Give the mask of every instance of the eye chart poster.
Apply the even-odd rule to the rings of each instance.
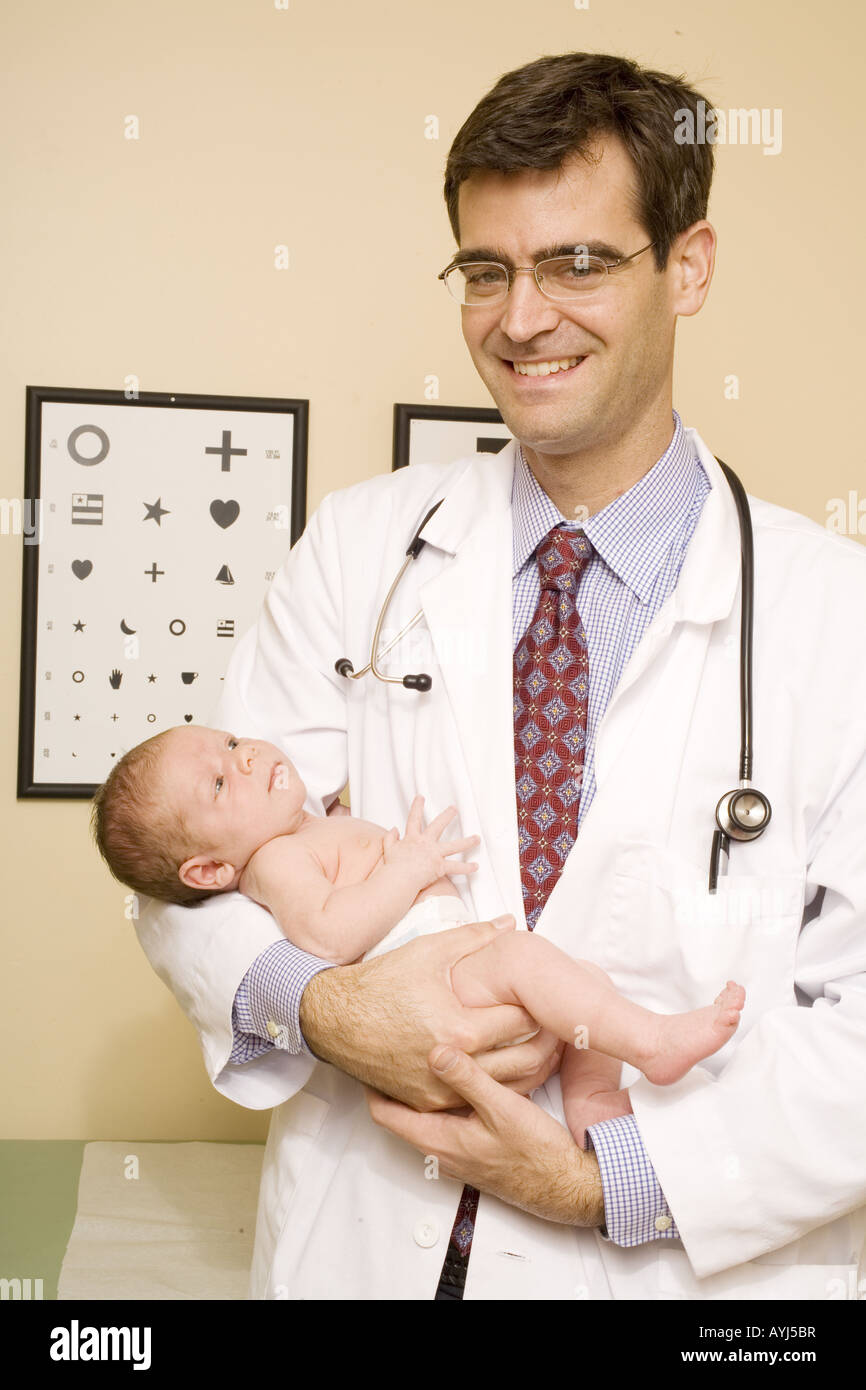
[[[510,441],[511,435],[498,410],[488,407],[482,408],[439,406],[424,404],[394,404],[393,455],[392,470],[414,463],[447,463],[474,453],[498,453]]]
[[[164,728],[184,723],[206,723],[220,695],[220,683],[237,640],[257,619],[266,590],[305,525],[308,402],[298,400],[143,393],[129,401],[119,392],[28,387],[24,560],[18,796],[89,798],[125,751]]]

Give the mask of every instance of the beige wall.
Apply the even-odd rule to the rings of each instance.
[[[569,0],[415,0],[289,0],[285,12],[268,0],[153,0],[136,6],[109,0],[5,0],[0,18],[3,213],[0,222],[5,308],[0,380],[0,493],[22,494],[25,384],[121,389],[128,373],[146,390],[309,397],[311,408],[309,508],[327,492],[390,468],[391,404],[422,399],[425,375],[438,374],[443,404],[489,404],[459,337],[458,313],[434,278],[453,249],[440,187],[449,142],[476,101],[501,73],[537,56],[579,48],[619,52],[686,75],[720,107],[782,108],[783,151],[767,157],[759,146],[721,146],[711,215],[722,238],[715,285],[701,316],[681,324],[675,404],[720,455],[735,464],[751,491],[825,521],[829,499],[866,487],[862,445],[854,430],[862,371],[864,205],[859,100],[864,27],[858,0],[827,0],[820,6],[787,0],[594,0],[582,11]],[[0,687],[4,728],[0,812],[5,847],[2,1136],[37,1138],[259,1138],[266,1121],[217,1097],[206,1081],[192,1029],[147,965],[123,916],[123,895],[89,846],[86,802],[15,801],[22,539],[0,537],[5,659]],[[321,252],[359,271],[342,299],[317,295],[310,268]],[[383,265],[389,244],[415,277],[408,293],[383,292]],[[125,140],[122,122],[130,113],[140,117],[141,139]],[[290,247],[289,271],[272,268],[276,243]],[[425,116],[439,116],[440,140],[425,139]],[[739,377],[740,399],[724,399],[727,374]]]

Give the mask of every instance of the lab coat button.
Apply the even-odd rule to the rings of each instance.
[[[414,1228],[413,1237],[416,1243],[423,1248],[429,1248],[433,1246],[437,1243],[439,1236],[439,1230],[437,1225],[430,1221],[419,1221]]]
[[[656,1230],[660,1232],[666,1231],[672,1226],[672,1218],[668,1215],[660,1215],[655,1220],[654,1224]]]

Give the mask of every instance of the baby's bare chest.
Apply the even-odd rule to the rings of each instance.
[[[339,887],[361,882],[368,877],[382,860],[384,831],[380,826],[353,817],[337,816],[322,819],[300,831],[297,837],[315,854],[330,882]]]

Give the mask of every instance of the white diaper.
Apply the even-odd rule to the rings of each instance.
[[[414,905],[395,927],[390,930],[383,939],[367,952],[363,959],[367,960],[399,947],[418,937],[453,928],[473,920],[469,915],[465,906],[460,898],[447,895],[437,895],[426,898]]]

